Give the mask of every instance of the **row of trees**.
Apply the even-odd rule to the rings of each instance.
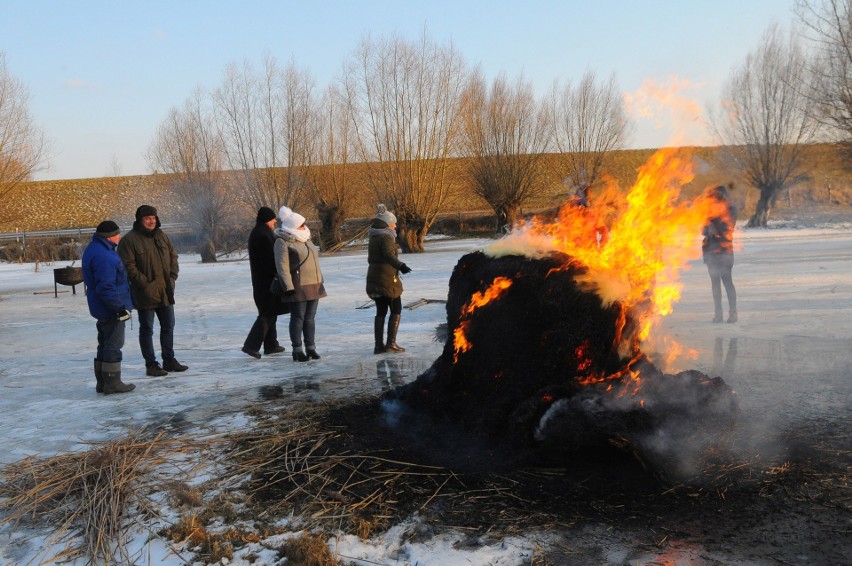
[[[494,209],[497,227],[514,223],[526,202],[554,181],[543,174],[542,157],[549,152],[559,156],[558,177],[571,190],[583,190],[598,183],[609,154],[625,145],[630,128],[614,76],[601,81],[590,71],[576,84],[555,85],[541,98],[523,77],[486,79],[478,69],[470,69],[454,46],[433,43],[425,33],[413,42],[396,37],[363,41],[345,63],[338,81],[321,90],[309,72],[292,62],[285,66],[268,56],[259,70],[248,63],[227,66],[221,84],[209,91],[197,89],[182,106],[174,107],[160,125],[147,155],[151,169],[174,175],[175,185],[206,241],[205,260],[215,259],[216,237],[237,206],[315,206],[325,249],[337,244],[354,198],[350,190],[353,164],[358,162],[376,202],[385,202],[399,217],[399,239],[404,251],[422,251],[425,237],[451,192],[450,162],[463,157],[469,187]],[[727,80],[718,112],[712,116],[711,124],[732,162],[761,193],[750,225],[763,226],[779,193],[806,178],[801,148],[825,134],[852,145],[852,93],[849,73],[852,66],[852,0],[799,0],[796,8],[802,28],[786,37],[773,25]],[[8,73],[0,53],[0,196],[31,176],[45,158],[45,140],[29,116],[26,89]]]
[[[548,187],[541,161],[547,151],[563,155],[561,177],[573,186],[586,187],[596,183],[609,152],[623,146],[628,126],[614,78],[599,83],[591,72],[577,85],[554,86],[549,98],[537,98],[529,81],[501,76],[489,83],[478,69],[470,70],[452,45],[437,45],[424,34],[416,42],[394,37],[377,41],[365,39],[345,65],[341,79],[321,92],[310,74],[292,62],[283,67],[270,56],[259,70],[246,63],[227,67],[221,84],[211,92],[196,91],[182,107],[174,108],[160,126],[147,156],[152,168],[175,176],[175,189],[184,197],[196,224],[206,236],[206,259],[215,257],[216,233],[236,205],[294,207],[313,202],[321,225],[322,246],[327,249],[341,241],[341,225],[349,213],[354,196],[347,188],[353,162],[364,166],[366,184],[378,202],[385,202],[397,214],[400,243],[405,251],[422,251],[425,237],[450,195],[453,176],[447,172],[454,158],[465,157],[471,188],[494,209],[498,227],[514,223],[527,199]]]

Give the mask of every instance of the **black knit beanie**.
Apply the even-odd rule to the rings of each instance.
[[[97,226],[96,230],[96,234],[104,238],[108,238],[121,233],[118,225],[114,222],[110,220],[107,220],[102,222]]]
[[[138,221],[147,216],[158,216],[157,210],[154,206],[148,205],[142,205],[137,208],[135,216],[136,220]]]
[[[276,213],[270,208],[266,207],[262,207],[258,210],[257,217],[257,221],[262,223],[266,223],[276,218]]]

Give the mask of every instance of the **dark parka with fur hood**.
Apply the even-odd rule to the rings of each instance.
[[[403,292],[403,286],[398,272],[403,263],[398,258],[398,251],[395,238],[395,232],[384,221],[374,218],[369,231],[368,254],[368,269],[366,281],[366,293],[370,298],[386,297],[392,299],[400,297]]]
[[[134,302],[140,311],[174,304],[175,283],[178,276],[178,256],[166,234],[160,229],[161,223],[155,208],[146,205],[137,209],[136,220],[133,225],[133,229],[120,240],[118,250],[126,269],[131,286]],[[149,232],[142,226],[141,218],[149,215],[151,210],[157,218],[155,229]]]

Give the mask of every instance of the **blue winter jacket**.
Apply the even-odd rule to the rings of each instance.
[[[86,293],[90,314],[95,318],[101,320],[115,318],[122,309],[129,311],[134,308],[131,294],[131,290],[124,265],[116,250],[117,245],[100,236],[95,234],[83,253],[82,264],[83,275],[86,288]]]

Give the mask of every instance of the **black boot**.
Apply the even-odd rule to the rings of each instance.
[[[102,361],[94,358],[94,372],[96,379],[96,393],[103,393],[104,385],[102,374]]]
[[[164,359],[163,362],[162,369],[168,372],[182,372],[187,370],[188,366],[182,364],[173,358],[171,359]]]
[[[405,349],[399,346],[395,342],[400,322],[401,316],[392,314],[389,318],[387,332],[387,341],[384,349],[388,352],[405,352]]]
[[[108,394],[129,392],[135,389],[135,385],[131,383],[123,383],[121,379],[121,362],[115,362],[109,363],[105,362],[102,365],[102,375],[104,383],[104,388],[103,393]]]
[[[384,327],[385,317],[376,316],[374,319],[374,340],[375,338],[374,354],[381,354],[386,352],[384,344]]]
[[[302,349],[302,347],[294,347],[292,353],[293,360],[297,362],[307,362],[309,358]]]
[[[321,357],[318,353],[314,347],[307,347],[306,352],[306,353],[309,358],[310,359],[317,360],[321,359]]]

